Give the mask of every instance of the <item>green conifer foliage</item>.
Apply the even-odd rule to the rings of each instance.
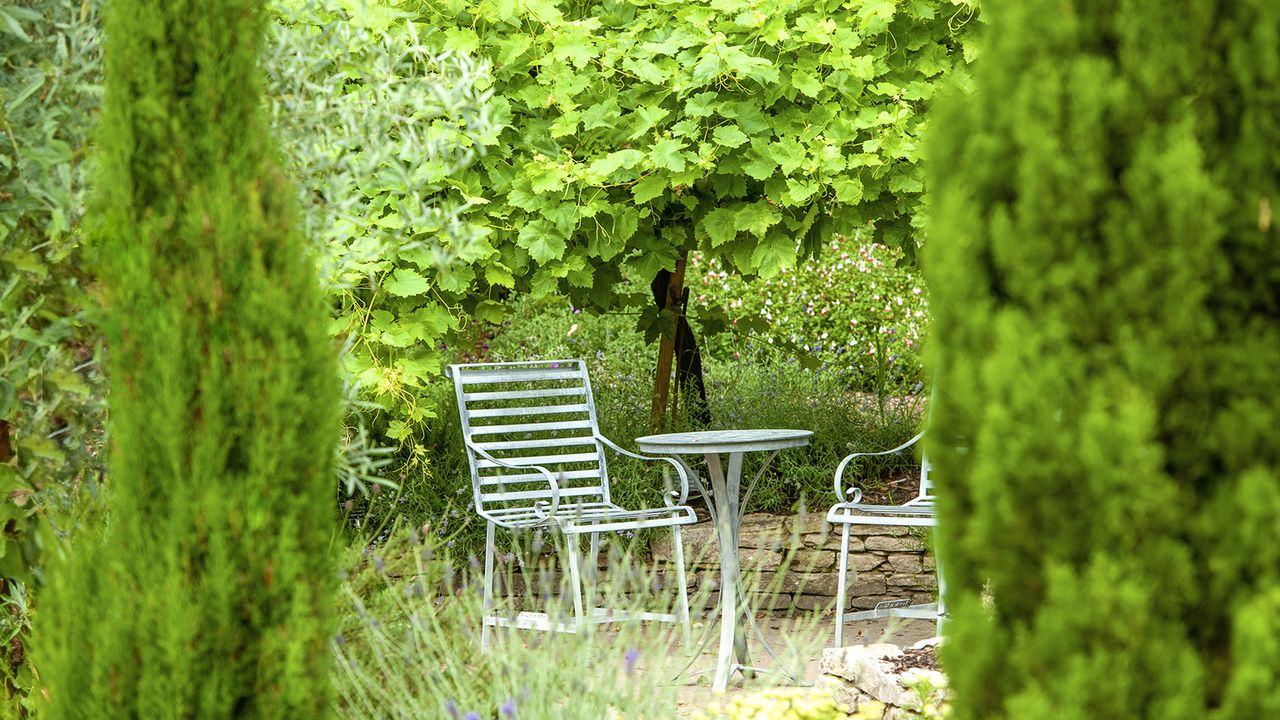
[[[277,167],[261,106],[258,55],[266,18],[255,0],[116,0],[107,6],[106,79],[95,203],[88,214],[101,244],[100,266],[109,337],[109,526],[100,538],[78,537],[54,575],[36,634],[52,718],[313,718],[329,714],[331,571],[326,549],[331,529],[332,464],[339,412],[339,388],[314,266],[304,255],[291,205],[293,194]]]
[[[938,391],[929,438],[942,500],[941,554],[955,621],[946,654],[959,719],[1280,718],[1280,382],[1280,154],[1280,3],[1270,0],[1165,3],[1068,0],[989,0],[982,5],[989,28],[971,96],[942,102],[931,122],[929,183],[936,193],[924,266],[931,286]]]

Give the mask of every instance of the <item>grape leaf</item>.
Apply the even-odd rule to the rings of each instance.
[[[732,123],[716,127],[712,135],[716,143],[731,148],[736,148],[744,144],[748,141],[748,137],[739,128],[736,124]]]
[[[399,297],[408,297],[423,294],[430,288],[429,282],[419,272],[407,267],[403,267],[395,269],[391,279],[384,282],[383,287],[392,295]]]

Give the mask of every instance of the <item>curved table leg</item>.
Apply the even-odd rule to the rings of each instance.
[[[721,634],[716,671],[712,689],[717,692],[723,692],[734,669],[750,665],[745,632],[746,628],[741,619],[749,609],[741,592],[738,544],[741,518],[738,505],[743,457],[743,453],[730,453],[727,471],[722,467],[719,455],[707,453],[706,458],[716,511],[716,531],[720,557],[721,583],[720,591],[721,611]]]
[[[721,629],[717,661],[712,688],[715,692],[725,692],[729,680],[735,670],[742,670],[746,677],[752,672],[747,643],[747,632],[750,625],[763,640],[763,636],[750,615],[750,607],[741,584],[741,572],[738,548],[743,507],[764,469],[777,454],[776,450],[767,459],[748,490],[747,497],[740,497],[743,452],[729,453],[728,468],[723,467],[719,454],[705,454],[711,493],[709,498],[700,481],[697,486],[707,500],[715,527],[720,559],[720,595]],[[766,650],[777,661],[772,649],[766,645]]]

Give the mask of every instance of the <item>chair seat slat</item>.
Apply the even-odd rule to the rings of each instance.
[[[683,512],[685,505],[674,508],[657,508],[641,510],[629,510],[610,503],[596,502],[562,504],[555,517],[562,519],[590,520],[612,518],[630,518],[634,519],[664,517],[671,515],[678,511]],[[486,509],[486,513],[503,520],[536,519],[540,517],[534,510],[523,508],[498,508],[494,509]]]
[[[583,371],[577,367],[565,367],[563,368],[533,368],[529,369],[517,368],[494,370],[489,369],[462,371],[456,380],[464,385],[471,385],[485,383],[501,383],[580,379]]]
[[[508,465],[522,466],[539,465],[546,466],[546,465],[596,461],[600,458],[598,453],[568,453],[559,455],[526,456],[503,458],[502,462]],[[482,459],[476,462],[477,468],[495,468],[504,466],[498,462]]]
[[[482,493],[480,497],[483,502],[500,502],[535,499],[549,499],[552,494],[549,488],[538,490],[532,490],[486,493]],[[559,493],[562,498],[569,497],[579,497],[591,495],[597,495],[601,494],[601,488],[598,486],[561,488]]]
[[[910,514],[908,515],[929,514],[935,512],[935,506],[932,498],[917,498],[900,505],[888,505],[867,503],[847,504],[837,506],[858,513]]]
[[[550,388],[528,390],[490,391],[467,393],[462,394],[464,402],[472,402],[496,400],[541,398],[548,397],[564,397],[585,395],[585,387],[581,386]]]
[[[614,507],[611,503],[600,501],[588,501],[577,503],[567,503],[561,506],[560,513],[571,513],[580,510],[600,509]],[[504,508],[487,509],[486,512],[499,517],[503,517],[521,515],[527,513],[531,515],[537,515],[531,508],[508,507]]]
[[[540,473],[535,472],[521,474],[505,475],[481,476],[480,482],[483,486],[506,484],[515,484],[525,482],[535,482],[546,483],[546,478]],[[587,469],[585,470],[577,470],[559,471],[554,473],[558,482],[588,478],[597,479],[601,476],[599,469]]]
[[[470,428],[470,435],[510,433],[579,429],[595,429],[594,423],[589,419],[571,421],[534,423],[506,424],[496,425],[477,425]]]
[[[467,411],[471,418],[539,415],[573,413],[584,413],[589,410],[588,405],[581,403],[569,404],[542,406],[520,406],[474,409]]]
[[[561,438],[557,437],[543,439],[536,441],[536,448],[596,445],[597,441],[594,436],[575,436]],[[530,440],[477,442],[473,444],[487,452],[498,450],[524,449],[532,446]]]

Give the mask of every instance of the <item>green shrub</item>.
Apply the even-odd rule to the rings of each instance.
[[[818,255],[771,279],[757,278],[747,280],[726,270],[722,262],[696,254],[691,257],[691,316],[707,318],[702,327],[713,330],[726,323],[726,331],[708,336],[705,354],[724,360],[767,353],[774,348],[846,377],[851,386],[879,394],[901,392],[922,381],[921,344],[927,332],[927,297],[919,272],[903,264],[902,250],[838,237]]]
[[[940,487],[941,561],[947,575],[953,634],[941,652],[952,676],[956,720],[1079,718],[1241,719],[1280,716],[1280,546],[1274,539],[1280,524],[1280,253],[1280,152],[1280,5],[1270,0],[1183,4],[991,0],[983,5],[990,27],[972,95],[940,104],[928,153],[935,199],[925,266],[933,298],[938,398],[931,414],[930,449]]]
[[[67,560],[54,566],[35,635],[51,718],[315,718],[331,714],[332,569],[326,549],[332,533],[332,460],[340,406],[334,354],[325,331],[325,310],[315,271],[295,228],[294,191],[273,163],[276,154],[263,114],[259,57],[266,17],[252,0],[217,0],[197,5],[120,0],[109,5],[106,21],[106,86],[91,221],[101,243],[100,262],[110,354],[110,521],[104,530],[75,537]]]
[[[587,360],[593,371],[627,367],[633,368],[656,368],[657,344],[646,342],[644,335],[637,331],[636,313],[601,313],[581,310],[559,295],[544,296],[519,296],[507,303],[505,319],[485,348],[493,361],[515,361],[539,358],[579,358]]]

